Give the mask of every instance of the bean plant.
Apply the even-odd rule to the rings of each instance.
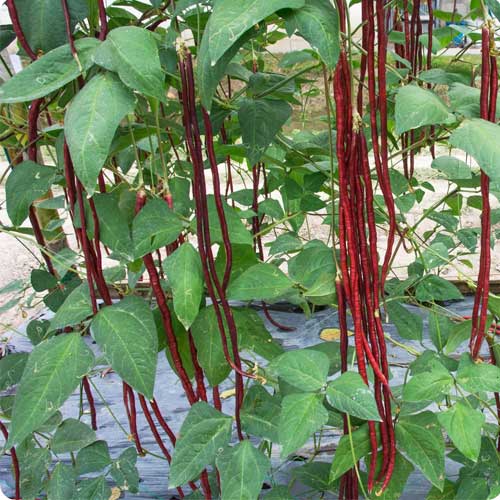
[[[11,24],[0,27],[0,49],[16,47],[24,68],[16,73],[5,57],[0,58],[9,77],[0,87],[0,138],[7,164],[0,230],[30,250],[39,263],[29,276],[4,286],[2,312],[16,308],[26,317],[42,305],[46,312],[21,328],[33,346],[25,353],[16,348],[16,336],[7,335],[0,364],[0,429],[10,477],[2,480],[16,499],[104,500],[146,494],[149,485],[136,468],[144,460],[168,477],[168,494],[192,499],[401,498],[411,474],[428,499],[492,499],[500,496],[500,374],[497,318],[500,314],[500,299],[492,285],[491,270],[500,219],[500,144],[497,55],[500,3],[496,0],[470,0],[459,13],[455,4],[439,10],[431,0],[124,0],[6,0]],[[298,335],[290,316],[278,314],[284,307],[311,318],[330,310],[328,329],[307,332],[307,347],[285,350],[280,340]],[[156,372],[161,361],[179,382],[170,388],[190,408],[178,429],[171,421],[178,408],[157,393],[166,383]],[[99,387],[111,378],[124,411],[114,413]],[[306,41],[308,48],[280,53],[276,44],[290,36]],[[109,411],[121,435],[103,431],[99,418]],[[460,282],[445,279],[450,269]],[[464,224],[467,212],[477,224]],[[463,306],[464,293],[474,297]]]

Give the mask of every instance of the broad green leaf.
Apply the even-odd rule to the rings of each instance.
[[[485,420],[485,415],[479,411],[472,408],[464,401],[459,401],[446,411],[437,414],[438,421],[446,431],[456,447],[464,456],[476,463],[480,452],[481,444],[481,430]]]
[[[221,336],[217,319],[213,306],[210,306],[201,310],[191,328],[198,354],[199,361],[211,386],[219,385],[229,374],[231,369],[224,354]],[[244,309],[232,308],[231,310],[238,333],[239,349],[247,349],[270,361],[284,351],[273,340],[262,321],[255,311]],[[223,322],[228,344],[228,349],[232,358],[232,347],[227,326],[224,318]]]
[[[252,27],[237,40],[236,40],[220,59],[213,65],[210,58],[210,21],[205,28],[198,53],[197,58],[196,73],[198,88],[202,105],[210,112],[212,104],[212,99],[219,83],[226,72],[228,65],[243,44],[259,33],[259,32]]]
[[[279,395],[271,395],[261,384],[253,384],[245,394],[245,397],[241,411],[241,420],[243,429],[250,434],[270,440],[272,442],[279,442],[279,423],[281,408],[281,399]]]
[[[480,118],[480,89],[475,87],[458,82],[455,82],[450,85],[448,92],[448,96],[450,101],[450,106],[452,110],[462,115],[466,118]]]
[[[28,499],[37,497],[42,487],[46,472],[51,462],[51,456],[50,451],[46,448],[40,448],[36,446],[33,439],[26,439],[20,445],[16,447],[16,451],[19,463],[19,468],[21,473],[20,478],[20,483],[21,497]]]
[[[213,306],[211,306],[201,310],[192,326],[191,330],[198,354],[198,360],[210,385],[213,387],[219,384],[227,378],[231,370],[224,354],[220,332]],[[229,352],[231,353],[231,344],[228,333],[226,331]]]
[[[411,416],[400,417],[395,428],[397,446],[415,466],[419,468],[427,479],[437,488],[442,489],[445,477],[444,464],[444,455],[445,447],[439,424],[436,417],[433,413],[427,411]]]
[[[344,373],[338,378],[329,383],[327,389],[327,396],[330,403],[333,407],[352,416],[360,418],[365,420],[380,421],[381,417],[378,411],[373,391],[366,385],[360,375],[354,372],[349,371]]]
[[[118,197],[113,193],[107,193],[103,194],[97,194],[93,197],[99,221],[99,237],[101,241],[122,259],[133,260],[133,245],[127,220],[124,214],[120,210]]]
[[[153,315],[149,306],[141,297],[130,296],[113,305],[105,307],[95,317],[91,324],[93,336],[114,369],[122,379],[138,392],[152,400],[153,394],[157,360],[158,340]]]
[[[43,269],[34,269],[31,273],[30,279],[32,287],[35,291],[40,292],[54,288],[57,284],[57,280],[55,276],[47,271]]]
[[[79,482],[76,486],[72,500],[105,500],[110,498],[112,493],[111,488],[107,484],[104,476],[99,476],[92,479],[85,479]]]
[[[76,459],[76,470],[79,475],[93,472],[97,472],[108,466],[112,461],[109,452],[108,445],[105,441],[99,440],[81,449],[78,453]]]
[[[485,0],[486,4],[493,14],[499,21],[500,19],[500,4],[499,6],[498,0]]]
[[[453,385],[453,378],[441,363],[435,363],[429,371],[415,374],[405,385],[403,391],[403,396],[404,400],[409,402],[430,401],[434,401],[447,394]]]
[[[416,287],[415,295],[418,300],[423,302],[432,301],[461,300],[463,296],[456,286],[438,275],[427,275]]]
[[[498,140],[499,126],[483,119],[470,119],[463,122],[450,136],[449,141],[452,146],[458,148],[471,155],[477,162],[483,171],[494,181],[500,180],[500,143]]]
[[[472,174],[471,167],[466,163],[464,161],[452,156],[441,156],[434,159],[431,164],[431,167],[445,174],[448,179],[468,179],[472,178]]]
[[[280,269],[271,264],[259,263],[244,272],[230,284],[227,290],[227,295],[229,299],[236,300],[257,300],[272,301],[282,296],[291,290],[293,283]]]
[[[315,490],[322,491],[327,491],[333,489],[334,485],[332,481],[330,481],[329,477],[331,465],[329,463],[318,461],[311,462],[307,462],[300,466],[293,468],[291,472],[292,478],[309,487]]]
[[[474,362],[469,354],[465,353],[461,356],[456,378],[458,384],[467,391],[473,393],[477,393],[483,391],[500,392],[500,368],[489,363],[479,362]]]
[[[231,242],[234,245],[253,245],[253,237],[242,222],[233,208],[228,206],[226,202],[223,201],[223,205],[226,221]],[[221,230],[221,226],[216,207],[214,197],[213,195],[208,195],[207,198],[209,222],[211,237],[213,243],[223,243],[223,239]]]
[[[60,0],[15,0],[15,4],[21,26],[29,45],[35,54],[41,51],[47,52],[63,44],[67,43],[67,34],[63,12]],[[79,22],[86,18],[89,12],[88,3],[83,0],[68,0],[68,6],[70,14],[70,28],[72,33],[78,21]]]
[[[22,375],[28,359],[28,353],[11,353],[0,359],[0,391],[7,389],[20,381]]]
[[[289,103],[282,100],[275,100],[263,98],[257,99],[250,99],[246,98],[241,100],[240,106],[238,110],[238,118],[242,132],[242,140],[246,150],[246,155],[250,165],[256,164],[270,145],[282,127],[291,116],[292,109]]]
[[[219,450],[228,444],[231,436],[232,419],[213,408],[204,402],[198,402],[193,405],[182,425],[173,455],[170,471],[169,482],[169,487],[173,488],[181,485],[191,480],[196,479],[205,467],[214,462]]]
[[[139,483],[140,479],[136,465],[137,459],[137,453],[135,448],[129,447],[124,450],[120,455],[117,460],[114,461],[110,470],[110,474],[118,486],[122,489],[126,489],[132,493],[138,493]]]
[[[423,318],[417,314],[411,312],[399,302],[395,301],[386,302],[386,309],[389,316],[389,321],[395,325],[399,335],[403,338],[410,340],[415,340],[419,341],[422,339],[423,325]]]
[[[395,114],[396,128],[396,133],[400,134],[427,125],[434,125],[446,123],[450,123],[455,118],[449,112],[443,101],[432,91],[415,85],[407,85],[400,88],[396,96]]]
[[[57,410],[78,386],[82,377],[94,366],[94,356],[78,333],[68,333],[42,342],[35,347],[30,355],[21,379],[14,404],[9,440],[9,447],[19,443]]]
[[[311,47],[318,52],[321,58],[328,68],[333,69],[338,61],[340,49],[340,35],[337,11],[329,0],[308,0],[304,6],[298,9],[290,10],[285,11],[284,17],[287,24],[287,30],[289,34],[297,30],[301,36],[310,43]]]
[[[74,80],[84,71],[90,68],[93,63],[92,57],[95,49],[99,45],[99,41],[94,38],[83,38],[74,42],[82,69],[78,64],[71,52],[69,45],[59,47],[47,53],[5,82],[0,88],[0,102],[7,103],[28,102],[46,96]]]
[[[247,350],[256,354],[269,361],[272,360],[283,353],[283,349],[272,337],[265,325],[263,320],[256,311],[250,308],[232,308],[232,312],[238,332],[238,342],[240,350]]]
[[[51,167],[39,165],[31,161],[27,160],[14,167],[7,180],[5,187],[6,195],[7,213],[14,226],[19,226],[25,221],[28,216],[30,207],[33,202],[47,193],[55,179],[57,171]]]
[[[26,332],[28,337],[33,345],[36,345],[50,337],[56,333],[53,331],[49,333],[50,321],[46,320],[33,320],[28,323],[26,328]]]
[[[298,393],[285,396],[282,402],[282,409],[280,419],[279,431],[280,443],[282,446],[281,457],[284,458],[295,451],[306,443],[312,436],[317,431],[328,421],[328,413],[323,404],[323,396],[319,394],[309,393]]]
[[[52,500],[71,499],[75,488],[75,484],[76,476],[74,468],[70,465],[59,462],[52,471],[47,490],[47,496],[48,500]]]
[[[210,17],[209,26],[209,35],[208,44],[212,67],[219,60],[244,33],[278,10],[286,8],[299,8],[306,4],[304,0],[220,0],[215,3],[213,12]]]
[[[86,319],[93,314],[93,313],[88,284],[86,281],[73,290],[63,303],[54,316],[50,321],[50,329],[54,330],[78,324]]]
[[[354,466],[353,457],[353,451],[351,448],[350,439],[348,435],[341,436],[341,438],[337,447],[334,455],[330,473],[330,480],[333,481],[340,477]],[[354,455],[357,461],[369,453],[371,448],[368,429],[368,425],[364,424],[358,429],[352,432],[351,437],[353,443]]]
[[[158,49],[153,33],[144,28],[135,26],[124,26],[112,30],[105,41],[94,54],[95,63],[111,71],[117,72],[122,82],[132,89],[136,90],[148,96],[165,101],[165,94],[164,75],[161,67]]]
[[[444,353],[449,354],[453,353],[463,342],[470,339],[471,332],[472,326],[472,320],[466,320],[452,326],[449,337],[444,348]]]
[[[6,25],[0,25],[0,50],[4,50],[5,49],[15,40],[16,36],[16,35],[13,29],[12,25],[8,24]]]
[[[143,256],[169,244],[176,240],[183,228],[180,218],[169,208],[164,200],[160,199],[148,200],[146,204],[136,216],[133,221],[132,234],[135,251],[135,258],[137,259]]]
[[[186,329],[190,328],[198,314],[204,289],[204,279],[200,256],[196,249],[189,243],[184,243],[174,253],[167,257],[163,264],[169,283],[172,288],[174,309],[177,316],[180,321]]]
[[[434,486],[430,490],[425,500],[456,500],[456,484],[445,478],[445,482],[442,491]]]
[[[93,194],[98,175],[106,161],[114,135],[121,120],[134,109],[135,101],[133,93],[112,73],[106,73],[97,75],[88,82],[71,103],[65,117],[65,134],[73,162],[76,174],[85,187],[89,195]]]
[[[253,446],[248,439],[243,441],[231,448],[226,448],[221,454],[217,456],[216,463],[220,475],[221,485],[221,500],[231,500],[235,499],[244,500],[255,500],[259,495],[267,472],[271,465],[269,458]]]
[[[87,446],[96,441],[96,434],[88,425],[78,420],[72,418],[68,418],[61,423],[57,429],[51,441],[51,448],[53,452],[57,454],[62,453],[66,453],[76,451]]]
[[[326,383],[330,364],[328,356],[322,352],[304,349],[288,351],[273,361],[273,367],[278,375],[288,383],[303,391],[315,391],[321,389]]]

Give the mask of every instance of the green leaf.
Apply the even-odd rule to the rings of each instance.
[[[434,486],[430,490],[425,500],[456,500],[456,484],[447,479],[445,479],[444,488],[443,486],[442,491]]]
[[[381,420],[373,392],[364,382],[360,375],[354,372],[349,371],[344,373],[338,378],[329,383],[327,389],[327,396],[330,403],[333,407],[352,416],[366,420],[379,421]]]
[[[204,277],[200,257],[196,249],[189,243],[183,244],[172,254],[164,261],[163,266],[172,289],[174,310],[178,318],[186,329],[190,328],[198,314],[204,290]]]
[[[434,401],[441,398],[445,394],[447,394],[453,385],[453,378],[441,363],[434,363],[430,371],[415,374],[404,387],[403,392],[403,396],[404,400],[409,402],[430,401]]]
[[[446,411],[438,413],[437,417],[440,424],[442,425],[457,448],[465,457],[475,462],[477,461],[481,447],[481,430],[485,420],[485,415],[479,411],[472,408],[465,401],[459,401]]]
[[[178,216],[169,208],[164,200],[160,199],[148,200],[146,204],[136,216],[133,222],[132,233],[135,250],[135,258],[137,259],[158,249],[170,244],[176,240],[183,228],[182,222]]]
[[[324,425],[328,422],[328,413],[323,404],[323,395],[312,393],[298,393],[285,396],[282,403],[282,409],[280,419],[279,432],[280,442],[282,446],[281,457],[284,458],[305,444],[310,437]]]
[[[205,28],[197,56],[196,74],[199,92],[202,105],[210,112],[212,104],[212,99],[219,83],[224,75],[229,64],[243,44],[259,33],[259,32],[252,27],[237,40],[213,66],[210,59],[210,21]]]
[[[15,4],[21,26],[29,45],[35,54],[41,51],[45,53],[67,42],[67,35],[63,11],[59,0],[16,0]],[[70,14],[70,29],[72,33],[77,23],[88,16],[89,11],[87,2],[80,0],[68,0],[68,6]]]
[[[228,286],[227,293],[227,297],[232,300],[257,300],[272,301],[282,296],[291,290],[293,283],[280,269],[271,264],[260,263],[251,267],[245,271]]]
[[[133,246],[127,219],[120,209],[119,200],[115,193],[107,193],[103,194],[97,194],[93,197],[99,221],[99,237],[101,241],[121,258],[127,260],[133,260]]]
[[[340,477],[354,466],[353,455],[353,451],[351,448],[350,439],[349,435],[343,435],[340,440],[334,455],[330,473],[330,480],[333,481]],[[371,448],[368,429],[368,425],[364,424],[358,429],[351,433],[351,438],[353,443],[354,455],[356,459],[356,462],[369,453]]]
[[[498,140],[499,126],[483,119],[470,119],[464,121],[450,136],[449,141],[452,146],[458,148],[471,155],[477,162],[483,171],[494,181],[500,181],[500,144]]]
[[[217,456],[216,463],[220,475],[221,487],[221,500],[227,500],[237,499],[242,500],[255,500],[259,495],[267,472],[271,465],[269,458],[253,446],[249,440],[245,440],[231,448],[226,448],[224,452]]]
[[[433,125],[445,123],[449,123],[453,116],[449,112],[445,104],[434,92],[415,85],[407,85],[400,88],[396,96],[395,114],[396,128],[396,133],[399,134],[427,125]]]
[[[139,481],[140,479],[136,465],[137,459],[137,453],[135,448],[129,447],[124,450],[120,455],[118,459],[114,461],[110,471],[112,477],[117,484],[122,489],[126,489],[132,493],[138,493]]]
[[[158,340],[152,312],[149,306],[141,297],[130,296],[113,305],[105,307],[97,314],[92,322],[92,332],[95,339],[114,369],[122,379],[138,392],[150,399],[154,398],[153,394],[157,360]]]
[[[225,202],[223,200],[223,206],[229,235],[232,245],[253,245],[253,238],[251,234],[246,228],[240,219],[236,211]],[[209,222],[211,237],[213,243],[223,243],[220,220],[216,209],[215,200],[213,195],[208,195],[207,199]]]
[[[279,423],[281,408],[281,398],[277,395],[271,395],[261,384],[253,384],[245,394],[245,398],[241,410],[241,420],[243,429],[250,434],[270,440],[272,442],[279,442]]]
[[[11,353],[0,359],[0,391],[4,391],[13,385],[17,384],[20,380],[28,359],[28,353]]]
[[[411,312],[399,302],[395,301],[386,302],[386,309],[389,317],[389,321],[395,325],[399,335],[403,338],[410,340],[415,340],[419,341],[422,339],[423,325],[423,318],[417,314]]]
[[[445,475],[444,464],[444,453],[445,449],[443,437],[436,416],[432,413],[427,411],[411,416],[405,416],[400,418],[395,428],[396,432],[396,440],[398,448],[404,453],[413,464],[419,468],[427,479],[435,486],[440,489],[443,487]]]
[[[423,302],[432,301],[461,300],[463,296],[455,285],[437,275],[427,275],[416,287],[415,295],[418,300]]]
[[[56,313],[50,322],[50,330],[54,330],[78,324],[93,314],[88,283],[84,282],[70,293]]]
[[[250,165],[256,164],[270,145],[282,127],[291,116],[292,109],[289,103],[282,100],[263,99],[249,99],[245,98],[240,101],[240,106],[238,110],[238,118],[242,133],[242,140],[246,150],[246,155]]]
[[[173,488],[181,485],[191,480],[196,479],[205,467],[214,462],[219,449],[227,445],[231,436],[232,419],[213,408],[204,402],[197,402],[191,408],[181,427],[180,433],[173,454],[169,479],[169,487]]]
[[[231,308],[232,312],[238,332],[238,343],[239,349],[250,351],[258,355],[267,360],[272,360],[283,353],[283,349],[272,337],[265,325],[263,320],[256,311],[249,308]]]
[[[34,269],[31,273],[30,279],[32,286],[35,291],[40,292],[54,288],[57,284],[57,280],[55,276],[47,271],[43,269]]]
[[[75,41],[75,45],[82,69],[78,64],[71,52],[69,44],[55,49],[47,53],[5,82],[0,88],[0,103],[7,103],[28,102],[46,96],[74,80],[84,71],[90,68],[93,63],[92,55],[100,42],[94,38],[83,38]]]
[[[110,498],[112,492],[111,489],[107,484],[104,476],[100,476],[92,479],[84,479],[77,484],[72,500],[105,500]]]
[[[448,179],[468,179],[472,178],[472,173],[471,168],[468,164],[461,160],[455,157],[451,156],[441,156],[434,159],[431,164],[431,167],[445,174]]]
[[[219,384],[227,378],[231,370],[223,352],[221,336],[213,306],[211,306],[201,310],[191,328],[193,337],[198,353],[198,361],[203,369],[209,383],[213,387]],[[228,338],[228,346],[231,346],[230,339]],[[232,348],[229,348],[230,353]]]
[[[42,342],[35,347],[30,355],[21,379],[14,405],[9,440],[9,447],[19,443],[57,410],[79,385],[81,378],[94,366],[94,356],[78,333],[68,333]]]
[[[462,115],[466,118],[480,118],[480,89],[475,87],[458,82],[455,82],[450,85],[448,92],[448,96],[450,101],[450,106],[452,110]]]
[[[300,8],[305,4],[304,0],[254,0],[244,1],[220,0],[216,2],[208,24],[210,32],[208,47],[210,52],[210,57],[212,66],[216,64],[217,62],[244,33],[278,10],[286,8]]]
[[[153,33],[142,27],[130,26],[124,26],[112,30],[105,41],[96,52],[94,58],[97,64],[111,71],[117,72],[120,78],[125,85],[146,95],[165,102],[165,94],[164,75],[161,67],[158,49]]]
[[[473,393],[477,393],[483,391],[500,392],[500,368],[489,363],[479,362],[475,363],[469,354],[465,353],[461,356],[456,378],[458,384],[467,391]]]
[[[329,463],[317,461],[312,462],[308,462],[298,467],[293,468],[291,472],[292,478],[309,487],[315,490],[324,491],[332,490],[334,486],[329,477],[330,469],[331,467]]]
[[[273,362],[273,367],[281,378],[298,389],[305,391],[315,391],[321,389],[326,383],[330,364],[328,356],[322,352],[304,349],[288,351]]]
[[[120,122],[128,113],[132,112],[135,106],[135,99],[133,93],[123,85],[119,79],[111,73],[97,75],[88,82],[71,103],[65,117],[65,134],[74,165],[75,172],[85,187],[89,195],[93,195],[98,175],[106,161],[114,135]]]
[[[212,305],[201,310],[191,328],[198,354],[200,364],[204,370],[210,385],[214,386],[219,384],[226,379],[231,370],[223,351],[221,335],[216,315]],[[254,310],[232,308],[231,310],[238,334],[239,349],[247,349],[269,360],[281,354],[283,350],[273,340],[262,320]],[[230,353],[232,353],[231,343],[227,326],[224,319],[224,327]]]
[[[27,160],[14,167],[11,172],[7,180],[5,187],[6,195],[7,213],[14,226],[19,226],[25,221],[28,216],[30,207],[33,202],[47,193],[55,179],[56,175],[56,170],[51,167],[43,166],[39,165],[34,162]]]
[[[472,326],[472,320],[466,320],[452,326],[450,332],[450,334],[445,346],[444,351],[445,354],[450,354],[454,352],[463,342],[470,339],[471,332]]]
[[[51,462],[51,456],[50,451],[46,448],[38,448],[32,439],[25,439],[16,449],[19,464],[19,468],[21,473],[20,480],[21,498],[36,498],[42,487],[44,478],[48,467]]]
[[[78,453],[75,464],[78,475],[94,472],[97,472],[110,465],[112,461],[109,452],[108,446],[106,441],[99,440],[81,449]]]
[[[75,488],[76,475],[73,467],[70,465],[58,463],[52,471],[47,490],[47,496],[48,500],[52,500],[71,499]]]
[[[76,451],[81,449],[96,441],[96,434],[88,425],[78,420],[72,418],[68,418],[61,423],[57,429],[51,441],[51,449],[55,454],[66,453]]]
[[[312,48],[317,51],[325,64],[328,68],[333,69],[338,61],[340,49],[340,44],[338,14],[329,0],[309,0],[304,6],[298,9],[290,10],[285,11],[284,17],[287,24],[287,30],[289,34],[297,30],[303,38],[308,41]]]

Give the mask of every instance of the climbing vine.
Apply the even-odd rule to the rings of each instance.
[[[496,0],[471,0],[463,12],[416,0],[334,0],[113,0],[6,0],[11,25],[0,26],[0,48],[16,47],[23,69],[0,57],[8,77],[0,87],[0,138],[7,164],[0,230],[30,250],[39,262],[27,280],[17,280],[0,290],[7,299],[0,311],[17,310],[32,317],[17,333],[7,327],[0,367],[0,427],[9,492],[13,498],[109,499],[122,494],[148,494],[150,486],[141,476],[141,462],[163,469],[170,492],[181,498],[321,498],[334,492],[341,499],[401,497],[418,473],[428,489],[427,498],[496,498],[500,493],[500,371],[497,339],[500,302],[492,272],[500,215],[500,147],[497,109],[499,4]],[[309,48],[281,53],[276,44],[289,37],[303,38]],[[327,328],[307,328],[319,317]]]

